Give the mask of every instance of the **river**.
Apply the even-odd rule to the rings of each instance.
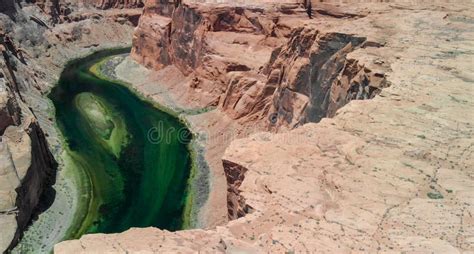
[[[192,164],[189,147],[192,135],[183,122],[173,115],[163,112],[150,103],[141,98],[122,84],[103,78],[97,71],[99,63],[107,56],[123,52],[123,50],[112,50],[95,54],[69,63],[62,73],[59,82],[52,90],[49,96],[54,105],[57,124],[62,135],[65,155],[69,160],[62,165],[76,178],[73,187],[77,196],[71,204],[73,217],[61,240],[78,238],[87,233],[115,233],[122,232],[132,227],[156,227],[173,231],[186,227],[186,212],[189,178]],[[20,251],[31,249],[31,244],[24,244]],[[45,232],[44,226],[40,227],[39,232]],[[70,207],[61,205],[57,207]]]

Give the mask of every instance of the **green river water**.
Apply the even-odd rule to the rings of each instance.
[[[104,53],[95,55],[70,63],[62,73],[59,83],[52,91],[49,97],[53,101],[56,111],[56,118],[70,157],[80,172],[82,185],[80,191],[82,205],[69,232],[69,238],[76,238],[86,233],[112,233],[121,232],[133,227],[146,227],[151,226],[171,230],[181,230],[186,220],[185,212],[188,181],[191,168],[191,159],[188,147],[192,136],[184,124],[175,117],[157,109],[151,104],[139,98],[125,86],[96,76],[89,70],[104,57]]]

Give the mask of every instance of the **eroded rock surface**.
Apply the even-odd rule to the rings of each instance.
[[[233,108],[243,99],[238,94],[245,90],[245,106],[271,81],[278,86],[268,94],[268,113],[277,111],[280,125],[271,127],[281,133],[261,133],[232,142],[223,158],[228,184],[228,216],[233,220],[224,225],[205,230],[190,230],[172,233],[155,229],[133,229],[121,234],[85,236],[78,240],[61,243],[55,246],[55,253],[125,252],[229,252],[242,251],[258,253],[311,252],[421,252],[456,253],[474,251],[473,210],[473,151],[474,101],[472,58],[474,53],[473,3],[459,1],[456,6],[448,3],[410,4],[391,3],[339,5],[339,8],[318,6],[316,19],[309,20],[295,11],[292,16],[280,15],[278,25],[283,20],[292,25],[282,40],[289,43],[268,46],[268,60],[257,62],[242,60],[234,63],[232,56],[223,57],[225,43],[211,43],[215,32],[207,26],[205,36],[197,42],[189,36],[199,30],[194,22],[185,33],[183,51],[165,51],[196,54],[185,49],[191,45],[203,45],[205,54],[186,64],[198,78],[197,87],[208,92],[204,77],[226,77],[213,82],[221,89],[214,94],[221,97],[221,110],[239,119],[239,111]],[[221,42],[228,40],[238,45],[246,45],[241,53],[243,60],[247,57],[243,52],[251,46],[252,31],[237,41],[231,27],[219,36]],[[147,59],[155,69],[170,63],[186,74],[186,68],[172,62],[166,63],[156,57]],[[160,21],[158,39],[166,35],[166,25],[174,23],[174,16]],[[139,47],[146,48],[152,45],[135,37],[135,58],[141,61]],[[300,124],[325,116],[335,116],[316,123]],[[260,72],[253,69],[253,64],[263,66]],[[190,14],[205,5],[189,8]],[[224,23],[233,28],[233,18]],[[287,132],[283,131],[286,127],[297,128]],[[210,66],[215,72],[202,70]],[[258,45],[267,45],[264,38]],[[375,96],[372,100],[351,100],[370,98]],[[144,33],[139,27],[136,34]]]
[[[1,123],[0,128],[1,137],[0,144],[0,159],[1,163],[0,182],[0,222],[2,230],[2,235],[0,239],[0,249],[4,250],[13,248],[30,222],[33,216],[39,212],[41,198],[52,192],[51,187],[55,181],[57,165],[48,147],[46,139],[32,113],[18,92],[18,81],[16,77],[18,52],[12,50],[14,44],[2,34],[0,47],[3,55],[0,62],[0,108],[1,112],[0,119]]]
[[[83,9],[97,8],[102,9],[112,9],[135,8],[139,8],[143,7],[143,0],[34,0],[30,1],[40,8],[42,11],[48,15],[48,19],[54,23],[58,23],[69,22],[71,14],[72,14],[78,10]],[[99,15],[98,14],[95,10],[95,15]],[[93,9],[89,10],[94,13]]]
[[[374,42],[367,41],[366,37],[346,33],[334,32],[310,22],[306,22],[302,9],[294,2],[280,1],[280,4],[248,6],[228,5],[223,4],[213,6],[189,2],[173,11],[174,5],[161,1],[149,1],[145,7],[143,16],[134,36],[132,57],[149,68],[160,70],[171,64],[176,67],[185,75],[193,78],[182,86],[189,87],[197,93],[206,92],[213,99],[206,102],[210,105],[217,105],[231,117],[242,122],[257,122],[269,129],[290,129],[308,122],[317,122],[323,118],[333,116],[338,109],[354,99],[371,99],[387,85],[383,68],[372,69],[359,63],[358,59],[348,59],[347,55],[358,48],[372,46]],[[360,18],[367,14],[350,15],[340,11],[342,17],[350,19]],[[335,10],[329,9],[324,14],[332,14]]]
[[[14,248],[33,219],[38,219],[38,215],[51,205],[54,200],[60,200],[65,207],[54,219],[54,224],[43,226],[44,231],[30,233],[44,239],[33,248],[36,251],[49,252],[52,248],[53,244],[61,240],[67,229],[67,224],[74,215],[73,202],[64,198],[65,194],[59,190],[65,186],[64,180],[56,187],[56,191],[51,188],[58,178],[64,179],[63,174],[56,174],[57,166],[56,162],[61,152],[59,139],[53,122],[51,105],[45,95],[56,82],[62,68],[71,58],[79,57],[98,49],[128,45],[131,39],[133,29],[141,13],[141,9],[111,10],[103,11],[86,6],[79,8],[85,2],[77,1],[61,1],[69,6],[71,12],[67,11],[61,14],[62,20],[68,22],[61,25],[55,14],[45,10],[43,6],[56,7],[56,2],[32,1],[27,2],[13,1],[2,1],[0,5],[0,158],[0,251],[10,250]],[[69,192],[69,198],[76,198]]]

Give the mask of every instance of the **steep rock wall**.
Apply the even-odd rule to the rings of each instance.
[[[0,229],[0,252],[14,248],[26,232],[28,249],[33,242],[32,249],[37,252],[49,252],[53,245],[63,237],[69,225],[69,220],[74,212],[74,207],[57,215],[56,211],[43,213],[54,202],[72,201],[64,198],[63,181],[56,186],[57,194],[51,187],[56,179],[56,162],[52,154],[59,157],[61,151],[60,140],[56,131],[50,103],[46,96],[50,88],[55,84],[63,66],[71,59],[80,57],[101,49],[116,47],[125,47],[129,45],[133,29],[141,13],[141,9],[99,10],[109,8],[124,8],[141,7],[141,1],[49,0],[24,1],[2,0],[0,4]],[[54,212],[55,225],[43,227],[47,232],[37,233],[35,226],[44,222]],[[38,222],[28,231],[31,222],[38,218]],[[20,246],[14,251],[25,252],[24,246]],[[57,179],[64,179],[60,172]],[[39,235],[33,240],[30,235]]]
[[[47,9],[51,7],[54,8],[58,11],[60,11],[62,6],[75,5],[88,7],[87,6],[95,7],[100,9],[119,8],[138,8],[144,5],[142,0],[33,0],[29,2],[36,3],[40,8]]]
[[[208,8],[198,5],[184,5],[175,9],[173,4],[162,1],[147,1],[143,14],[133,40],[132,57],[140,63],[150,68],[159,69],[172,64],[179,68],[184,74],[188,75],[195,71],[199,72],[204,76],[212,76],[217,79],[222,73],[213,74],[205,70],[203,65],[208,63],[207,58],[214,50],[208,45],[207,35],[212,33],[229,31],[238,33],[261,34],[269,35],[272,31],[269,17],[257,17],[263,13],[263,9],[251,8],[247,9],[236,7],[222,7]],[[224,63],[226,69],[230,63]]]
[[[299,10],[297,6],[281,6],[274,11],[268,9],[220,5],[210,9],[204,5],[185,4],[169,13],[170,4],[156,1],[148,1],[133,40],[132,57],[144,66],[158,70],[173,65],[186,75],[193,77],[193,83],[182,85],[208,92],[214,96],[216,104],[231,117],[245,123],[258,122],[267,129],[277,131],[282,128],[291,129],[308,122],[318,122],[325,117],[332,117],[338,109],[350,101],[373,98],[382,88],[387,86],[383,72],[375,71],[359,63],[357,59],[348,59],[347,55],[356,49],[374,43],[366,43],[366,38],[347,34],[324,31],[317,27],[300,25],[286,21],[282,16],[286,13],[295,13]],[[341,17],[350,18],[350,15],[342,13]]]
[[[225,172],[228,187],[227,190],[227,198],[228,216],[229,220],[232,220],[240,218],[244,216],[251,211],[251,207],[245,203],[245,198],[241,195],[239,189],[241,185],[244,180],[247,169],[244,167],[231,161],[223,160],[224,174]]]
[[[111,9],[140,8],[144,6],[143,0],[26,0],[27,3],[33,3],[39,7],[48,17],[50,22],[53,24],[62,23],[70,21],[69,15],[76,11],[86,10],[91,8],[104,9]]]
[[[2,0],[2,1],[0,4],[0,12],[2,13],[6,13],[7,15],[11,15],[15,13],[16,13],[16,4],[15,0]]]
[[[48,206],[47,196],[54,192],[52,186],[55,180],[57,164],[49,150],[46,138],[37,121],[20,94],[18,80],[16,72],[19,71],[18,66],[24,60],[20,55],[13,41],[6,34],[1,34],[0,41],[0,48],[2,55],[0,59],[0,136],[0,160],[2,164],[0,172],[0,222],[2,230],[2,236],[0,240],[0,250],[10,249],[14,247],[33,218],[44,208]]]
[[[29,225],[32,219],[40,213],[51,204],[54,199],[54,189],[51,187],[55,184],[57,164],[49,149],[45,136],[43,132],[36,121],[32,121],[29,125],[26,131],[30,139],[31,148],[30,165],[26,172],[26,175],[20,180],[20,184],[16,190],[17,196],[15,204],[18,210],[16,220],[18,225],[13,239],[9,247],[10,249],[16,246],[24,231]]]
[[[317,33],[316,37],[336,38],[340,34],[350,35],[354,31],[370,32],[369,38],[379,38],[387,41],[387,46],[380,48],[376,44],[368,42],[347,53],[344,49],[349,43],[344,39],[345,47],[336,46],[328,56],[320,58],[320,64],[306,56],[300,66],[325,66],[329,69],[336,69],[327,82],[332,84],[329,97],[336,107],[347,99],[370,96],[370,88],[384,74],[370,63],[382,66],[384,60],[392,69],[386,77],[394,85],[382,91],[380,96],[370,101],[354,101],[339,111],[335,117],[277,134],[271,133],[260,133],[241,140],[235,140],[227,150],[224,160],[229,173],[230,191],[245,197],[246,203],[255,207],[252,213],[214,229],[169,232],[151,228],[130,230],[121,234],[84,236],[80,239],[57,244],[55,253],[90,252],[115,252],[119,246],[123,251],[138,252],[157,250],[162,252],[257,253],[315,253],[388,252],[439,252],[454,253],[472,250],[471,231],[467,230],[473,227],[472,212],[472,178],[468,169],[473,168],[472,151],[473,118],[465,117],[472,112],[470,62],[471,55],[466,53],[472,40],[472,24],[465,20],[472,20],[472,5],[462,5],[463,10],[445,3],[438,8],[430,4],[387,5],[370,5],[375,10],[364,20],[331,20],[323,25],[336,27],[337,31]],[[226,106],[244,99],[239,97],[240,86],[248,91],[245,101],[252,99],[256,93],[254,88],[267,85],[264,73],[252,75],[242,67],[229,73],[229,87],[226,91]],[[228,212],[235,215],[241,206],[238,196],[232,195],[234,201]],[[358,6],[362,13],[368,5],[351,3],[343,6],[348,9]],[[285,78],[297,77],[302,68],[295,68]],[[276,50],[269,61],[273,66],[281,53]],[[446,53],[443,47],[463,49],[457,53]],[[316,50],[317,40],[307,42]],[[285,74],[269,76],[278,81]],[[327,75],[318,70],[315,79]],[[296,95],[311,92],[301,88]],[[374,78],[368,87],[364,80]],[[289,55],[299,55],[294,51],[288,49]],[[340,56],[340,62],[331,57],[336,55]],[[328,107],[328,114],[333,114],[332,107]],[[317,105],[308,98],[307,104]],[[271,65],[265,73],[272,73]],[[353,87],[356,93],[346,87]]]
[[[118,8],[138,8],[143,7],[143,1],[141,0],[91,0],[90,2],[96,7],[101,9]]]
[[[0,159],[2,163],[0,174],[0,181],[2,186],[0,190],[0,222],[2,230],[2,238],[0,242],[0,249],[13,248],[21,237],[22,233],[30,223],[32,218],[48,205],[47,196],[53,194],[52,187],[55,181],[57,164],[49,150],[46,138],[28,107],[18,97],[11,88],[12,81],[2,77],[0,84],[0,89],[7,92],[0,96],[2,100],[8,98],[7,103],[0,106],[0,112],[2,112],[2,123],[0,149]]]
[[[178,8],[172,15],[172,19],[165,16],[157,16],[153,15],[155,12],[162,13],[166,6],[173,8],[171,4],[164,4],[158,3],[155,5],[147,5],[142,16],[139,24],[140,28],[135,33],[133,40],[132,56],[144,65],[150,68],[158,69],[171,64],[175,64],[183,73],[189,74],[198,65],[200,60],[203,41],[203,33],[205,32],[202,26],[202,16],[192,8]]]
[[[267,85],[275,88],[270,109],[268,122],[271,127],[285,126],[291,129],[299,125],[309,122],[319,122],[322,118],[334,116],[337,110],[352,100],[370,99],[380,92],[387,84],[383,73],[376,73],[362,65],[359,65],[357,59],[348,59],[347,55],[364,44],[367,38],[339,33],[325,33],[317,30],[305,28],[298,28],[293,31],[288,44],[278,49],[274,52],[277,58],[269,63],[269,78]]]

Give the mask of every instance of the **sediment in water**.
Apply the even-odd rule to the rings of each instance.
[[[130,49],[114,49],[99,52],[71,62],[66,66],[57,85],[49,96],[55,105],[58,128],[62,134],[63,152],[59,155],[62,173],[55,188],[61,203],[56,202],[38,225],[33,224],[18,247],[14,252],[27,252],[40,247],[37,235],[53,230],[56,235],[49,237],[42,237],[41,243],[77,238],[86,233],[114,233],[123,231],[131,227],[146,227],[151,226],[171,230],[177,230],[189,227],[191,200],[189,185],[192,167],[191,146],[192,135],[183,122],[176,116],[157,108],[121,84],[106,79],[96,72],[104,59],[111,55],[126,53]],[[52,248],[42,244],[41,250]],[[64,213],[72,213],[66,218]]]
[[[88,69],[102,57],[104,52],[88,58],[82,59],[69,65],[63,73],[57,87],[52,90],[50,97],[54,103],[59,127],[63,134],[71,157],[75,164],[83,168],[90,184],[86,205],[79,207],[76,218],[80,218],[70,230],[71,237],[75,238],[86,233],[114,233],[123,231],[131,227],[142,227],[153,226],[170,230],[177,230],[182,228],[183,213],[186,197],[186,187],[191,163],[188,148],[191,135],[185,126],[176,118],[155,108],[151,104],[140,99],[125,87],[110,81],[100,79],[92,74]]]

